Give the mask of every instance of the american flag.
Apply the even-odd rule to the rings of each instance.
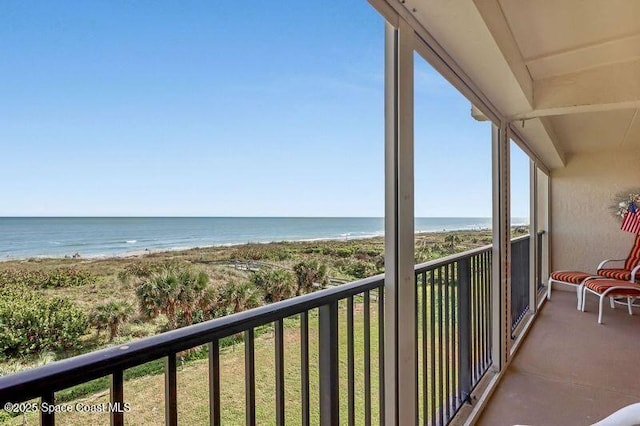
[[[634,202],[630,202],[627,212],[624,216],[621,227],[622,230],[636,234],[640,234],[640,214]]]

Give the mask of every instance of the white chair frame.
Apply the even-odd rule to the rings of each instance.
[[[598,265],[597,270],[598,271],[605,269],[604,266],[609,263],[616,262],[626,262],[626,259],[607,259],[605,260],[604,260]],[[640,265],[638,265],[632,269],[631,272],[630,282],[635,282],[636,280],[636,276],[640,270]],[[605,277],[600,277],[603,278],[607,278]]]
[[[596,275],[591,275],[584,279],[581,283],[577,284],[564,281],[557,280],[549,277],[547,287],[547,300],[551,300],[552,283],[568,285],[569,286],[576,288],[577,298],[577,310],[580,310],[582,305],[582,294],[581,287],[586,280],[594,278],[602,278]],[[564,271],[554,271],[559,273],[566,272],[574,272],[569,270]]]
[[[627,299],[627,306],[629,315],[633,315],[632,309],[633,301],[640,296],[640,285],[631,282],[627,285],[614,286],[607,289],[602,294],[588,288],[584,285],[586,280],[582,282],[578,291],[582,291],[581,302],[581,311],[585,313],[585,301],[587,292],[597,295],[599,298],[599,304],[598,323],[602,325],[603,307],[605,298],[609,297],[610,301],[610,306],[615,310],[615,303],[613,295],[615,295],[617,290],[627,289],[636,290],[638,291],[638,297],[630,296],[620,296]],[[600,277],[596,280],[607,281],[621,281],[619,280],[613,280]]]

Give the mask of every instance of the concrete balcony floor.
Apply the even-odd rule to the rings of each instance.
[[[553,291],[552,300],[544,305],[537,319],[493,395],[478,424],[490,426],[513,425],[589,425],[598,421],[622,407],[640,401],[640,309],[634,308],[634,316],[629,316],[626,307],[617,304],[614,311],[606,303],[602,325],[597,324],[597,298],[593,295],[587,295],[586,312],[576,311],[576,293]]]

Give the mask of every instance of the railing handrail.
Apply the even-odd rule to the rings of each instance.
[[[514,243],[529,239],[532,236],[529,234],[525,234],[527,235],[524,235],[517,237],[511,239],[511,243]]]
[[[374,276],[281,301],[152,336],[51,363],[43,366],[0,377],[0,404],[10,401],[22,401],[41,396],[44,390],[57,391],[158,359],[220,339],[243,331],[279,320],[360,294],[366,291],[380,288],[384,280],[384,274],[379,274]],[[493,245],[487,245],[415,265],[415,273],[419,273],[491,250]],[[526,235],[511,240],[512,242],[530,237]],[[46,390],[41,384],[46,382]]]
[[[120,345],[84,354],[6,376],[0,378],[0,403],[23,401],[41,396],[44,390],[57,391],[129,368],[208,343],[212,341],[285,318],[371,290],[379,288],[384,279],[384,273],[371,277],[284,300],[252,309],[144,338]],[[47,383],[46,389],[41,383]]]
[[[415,265],[415,272],[418,273],[431,269],[436,268],[444,263],[450,263],[474,256],[485,251],[492,249],[493,245],[486,245],[477,248],[435,259]],[[516,237],[511,239],[511,243],[517,242],[529,238],[531,234],[527,234],[522,236]]]
[[[422,263],[415,265],[415,273],[419,273],[427,270],[436,268],[444,264],[450,263],[461,260],[492,249],[492,245],[488,245],[458,253],[435,259]]]

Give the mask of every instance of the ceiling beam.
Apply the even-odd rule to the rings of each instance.
[[[502,8],[498,0],[473,0],[475,5],[494,41],[507,63],[519,86],[522,93],[531,109],[533,109],[535,97],[535,86],[530,72],[518,46]],[[544,151],[543,157],[547,159],[550,167],[562,167],[565,163],[565,154],[560,146],[556,133],[548,120],[536,120],[536,123],[529,123],[527,130],[521,132],[526,138],[543,137],[549,142],[541,145],[537,150]],[[516,120],[507,113],[509,121]],[[474,113],[474,118],[479,119]]]
[[[546,78],[534,82],[534,106],[532,110],[511,115],[511,119],[517,120],[548,116],[620,109],[631,109],[640,107],[640,59],[634,61],[609,65],[564,75]]]
[[[530,74],[512,33],[511,29],[508,23],[500,5],[497,0],[474,0],[475,5],[499,49],[506,60],[524,95],[529,103],[533,105],[533,82]]]
[[[576,72],[610,64],[619,63],[640,58],[640,32],[599,42],[550,53],[533,58],[525,58],[524,63],[535,80]]]

